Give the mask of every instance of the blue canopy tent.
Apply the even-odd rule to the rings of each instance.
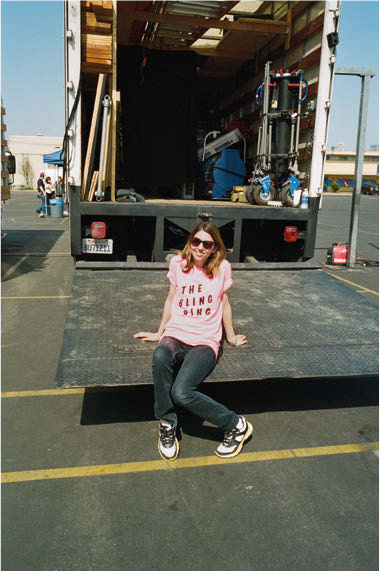
[[[59,150],[48,154],[43,154],[43,160],[44,164],[49,165],[53,165],[53,172],[51,172],[51,167],[46,169],[49,175],[53,179],[59,180],[58,173],[59,173],[58,169],[63,167],[64,161],[63,162],[64,156],[64,150]],[[62,183],[55,182],[55,186],[56,198],[60,197],[65,196],[64,188]]]
[[[43,157],[43,162],[47,164],[51,164],[59,166],[63,166],[63,150],[59,150],[48,154],[44,154]]]

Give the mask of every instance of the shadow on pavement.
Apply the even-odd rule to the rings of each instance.
[[[292,380],[284,379],[222,383],[204,383],[201,391],[240,414],[258,414],[263,412],[298,411],[326,409],[377,406],[379,398],[377,377],[362,378],[356,377],[350,379],[312,379]],[[154,420],[153,407],[153,386],[117,387],[99,389],[89,388],[85,390],[80,424],[86,425],[148,421]],[[220,440],[220,431],[216,428],[202,425],[202,420],[185,411],[180,411],[180,424],[186,434],[191,434],[211,440]]]
[[[41,271],[44,267],[46,260],[46,256],[52,249],[55,244],[65,231],[39,229],[37,230],[7,230],[7,237],[1,241],[2,267],[2,275],[6,278],[1,281],[6,282],[25,274],[36,271]],[[7,274],[12,267],[26,254],[30,254],[8,277]]]

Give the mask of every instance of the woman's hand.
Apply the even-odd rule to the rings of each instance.
[[[157,331],[156,333],[150,332],[140,332],[138,333],[133,335],[134,338],[139,339],[141,339],[144,343],[145,341],[154,342],[159,341],[159,340],[161,336]]]
[[[245,335],[240,334],[229,337],[227,337],[227,341],[229,345],[235,346],[237,347],[242,345],[247,344],[247,339],[246,335]]]

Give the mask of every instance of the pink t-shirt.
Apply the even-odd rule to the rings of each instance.
[[[162,337],[171,336],[189,345],[207,345],[211,347],[217,356],[222,335],[222,296],[231,286],[233,282],[231,275],[231,265],[227,260],[223,260],[216,275],[211,279],[205,274],[204,270],[194,267],[186,274],[181,269],[186,265],[186,261],[178,255],[171,259],[167,276],[171,284],[175,287],[176,291],[172,306],[171,316],[166,326]]]

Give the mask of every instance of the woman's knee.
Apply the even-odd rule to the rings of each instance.
[[[163,344],[159,344],[154,351],[153,356],[153,366],[159,367],[164,366],[170,365],[172,361],[173,355],[172,357],[172,352],[170,350],[167,346]]]
[[[193,389],[180,386],[174,384],[171,393],[172,399],[175,404],[179,406],[186,407],[193,399]]]

